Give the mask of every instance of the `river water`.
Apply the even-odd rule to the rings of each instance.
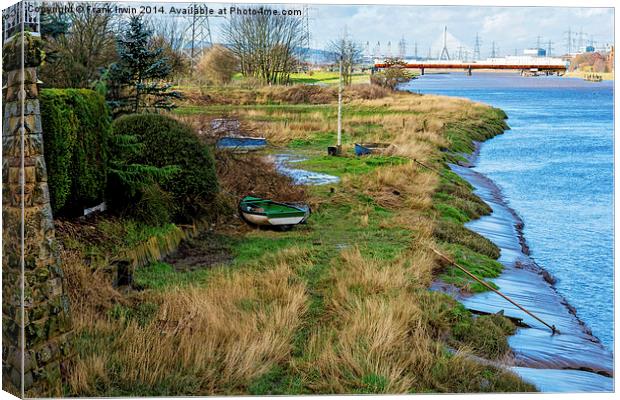
[[[484,181],[472,175],[478,173],[491,179],[501,194],[501,202],[509,206],[524,224],[523,234],[530,251],[530,258],[556,278],[555,290],[575,308],[577,317],[586,324],[609,351],[613,350],[613,129],[613,86],[611,82],[592,83],[577,79],[554,77],[521,77],[517,74],[501,73],[479,73],[469,77],[462,73],[426,75],[405,85],[403,89],[419,92],[461,97],[483,102],[502,109],[507,113],[511,130],[484,143],[471,173],[460,171],[474,180]],[[508,290],[514,289],[515,283],[523,279],[523,272],[508,270],[504,280]],[[471,228],[483,233],[490,220],[473,223]],[[511,341],[512,347],[525,345],[516,336]],[[518,279],[509,280],[514,271],[520,274]],[[495,192],[481,184],[482,192]],[[527,370],[521,369],[522,375],[527,375]]]

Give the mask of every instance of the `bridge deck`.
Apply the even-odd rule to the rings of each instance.
[[[406,68],[415,69],[459,69],[463,70],[472,69],[470,70],[479,69],[510,70],[528,70],[535,69],[541,71],[565,71],[567,66],[558,64],[502,64],[480,63],[408,63],[402,66]],[[376,63],[374,68],[388,68],[393,65],[385,63]]]

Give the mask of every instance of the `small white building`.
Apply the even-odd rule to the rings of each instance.
[[[540,57],[545,57],[546,55],[546,50],[542,48],[528,48],[523,50],[523,55],[527,56]]]

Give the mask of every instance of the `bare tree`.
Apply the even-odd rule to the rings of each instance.
[[[362,48],[345,34],[342,38],[334,41],[331,41],[328,47],[330,52],[333,54],[335,64],[338,66],[342,59],[342,71],[343,83],[346,85],[350,85],[352,81],[352,77],[355,65],[360,63],[362,55]]]
[[[112,14],[93,11],[98,4],[89,3],[90,9],[83,5],[83,11],[64,15],[67,27],[65,32],[57,32],[46,37],[46,61],[41,68],[41,79],[46,85],[54,87],[75,87],[79,88],[90,87],[100,76],[102,70],[117,59],[115,36],[112,27]]]
[[[239,59],[240,69],[245,76],[252,76],[267,84],[289,83],[290,73],[294,71],[298,62],[298,57],[304,43],[304,31],[301,17],[291,16],[273,15],[275,10],[266,8],[264,13],[256,15],[242,15],[232,14],[223,28],[224,39],[235,56]]]
[[[178,78],[179,76],[187,74],[190,70],[190,61],[188,56],[184,53],[183,44],[183,26],[171,18],[164,18],[159,17],[148,19],[149,29],[153,32],[153,36],[149,45],[151,49],[161,48],[164,56],[168,58],[171,69],[171,76]]]

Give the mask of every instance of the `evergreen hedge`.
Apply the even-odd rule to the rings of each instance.
[[[40,93],[40,105],[44,143],[45,158],[48,174],[48,179],[52,208],[56,214],[67,215],[81,215],[83,208],[95,205],[103,200],[107,182],[107,148],[111,120],[104,98],[96,92],[86,89],[43,89]]]
[[[112,143],[116,142],[115,137],[135,138],[135,143],[132,147],[138,151],[121,153],[116,155],[112,149],[112,165],[117,164],[116,156],[121,156],[123,162],[139,170],[148,171],[149,166],[162,170],[169,167],[174,169],[173,174],[161,173],[152,175],[158,186],[173,197],[173,208],[172,213],[176,221],[189,221],[206,213],[219,188],[217,180],[214,157],[209,147],[201,143],[190,127],[176,119],[160,114],[131,114],[115,119],[112,125]],[[130,187],[135,184],[130,174],[126,174],[126,186]],[[109,193],[108,198],[122,193],[116,190]]]

